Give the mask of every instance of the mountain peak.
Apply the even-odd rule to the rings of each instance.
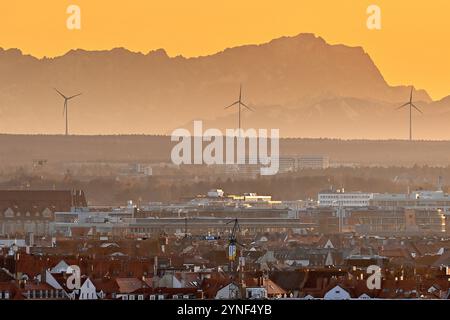
[[[359,135],[350,127],[360,120],[380,114],[391,115],[398,103],[408,99],[410,88],[389,86],[370,57],[362,48],[336,44],[329,44],[322,38],[311,33],[302,33],[294,36],[278,38],[264,44],[239,46],[212,55],[192,58],[169,57],[164,49],[153,50],[145,54],[121,48],[100,51],[72,50],[56,59],[28,59],[18,49],[0,50],[0,94],[1,108],[0,128],[5,131],[18,133],[16,123],[23,123],[25,132],[59,132],[63,125],[57,112],[58,102],[51,87],[63,87],[69,92],[91,92],[74,102],[73,121],[74,133],[162,133],[200,117],[204,119],[218,119],[217,128],[225,117],[235,120],[235,115],[232,110],[223,110],[221,106],[234,98],[241,82],[244,87],[244,96],[248,104],[257,107],[248,124],[255,128],[275,127],[283,128],[284,134],[303,135],[343,136],[343,129],[346,136]],[[417,101],[424,101],[424,110],[430,99],[424,90],[416,90],[413,97]],[[126,111],[127,122],[123,120]],[[384,118],[379,123],[382,128]],[[345,129],[339,128],[344,123]]]
[[[165,49],[161,48],[159,49],[153,50],[148,52],[148,56],[164,58],[169,58],[169,57]]]

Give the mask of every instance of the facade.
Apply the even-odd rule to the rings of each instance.
[[[83,191],[78,190],[70,191],[48,190],[0,190],[0,235],[6,236],[19,235],[25,235],[31,233],[35,235],[40,236],[49,234],[49,225],[54,219],[54,213],[57,211],[69,211],[73,208],[78,207],[86,207],[87,203]]]
[[[391,234],[408,233],[412,234],[417,233],[431,233],[435,234],[444,233],[446,229],[446,221],[445,216],[441,211],[424,209],[407,209],[399,207],[393,210],[378,208],[366,208],[358,210],[353,210],[350,215],[346,220],[346,223],[351,230],[361,234]]]
[[[420,209],[441,210],[445,213],[450,213],[450,195],[439,190],[437,191],[415,191],[408,194],[393,194],[389,193],[379,194],[374,194],[373,198],[370,201],[370,205],[378,207],[398,207]]]
[[[297,168],[301,170],[302,169],[325,169],[329,167],[329,157],[325,155],[304,155],[297,158]]]
[[[347,300],[351,299],[351,297],[349,293],[341,287],[339,286],[337,286],[327,292],[324,296],[324,300]]]
[[[78,300],[97,300],[98,298],[96,288],[92,282],[88,277],[81,286],[79,292]]]
[[[291,155],[293,156],[278,157],[279,166],[278,173],[280,174],[299,171],[299,170],[310,169],[325,169],[329,167],[329,157],[325,155]],[[225,167],[225,174],[234,175],[238,175],[242,177],[254,178],[260,175],[260,169],[265,166],[260,164],[259,163],[257,158],[242,158],[238,164],[234,165],[229,165]]]
[[[212,189],[208,191],[207,196],[213,198],[220,198],[224,196],[224,191],[221,189]]]
[[[215,297],[215,299],[236,299],[240,298],[240,290],[239,286],[232,282],[217,291],[217,293]]]
[[[331,191],[326,191],[318,193],[318,205],[321,207],[366,207],[370,205],[370,200],[374,197],[374,193],[352,192],[346,192],[342,189],[343,190]]]

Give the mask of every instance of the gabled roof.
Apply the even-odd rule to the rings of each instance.
[[[120,293],[131,293],[139,289],[145,288],[149,288],[149,286],[143,281],[139,279],[135,278],[116,278],[115,280],[118,286],[119,292]]]
[[[267,294],[270,296],[280,295],[284,295],[287,294],[287,291],[283,289],[270,279],[264,279],[263,281],[263,285],[267,290]]]
[[[50,273],[54,274],[55,273],[66,273],[69,266],[64,260],[61,260],[59,263],[50,270]]]
[[[450,251],[446,251],[441,255],[439,257],[433,264],[432,266],[435,267],[445,266],[449,266],[450,268]]]
[[[270,278],[278,285],[285,290],[288,291],[300,290],[301,289],[306,278],[306,273],[297,271],[277,271],[271,273]]]
[[[336,286],[330,290],[324,295],[324,299],[327,300],[343,300],[350,299],[351,297],[349,293],[344,289],[340,286],[338,285]]]
[[[115,293],[119,292],[119,286],[115,280],[116,279],[96,279],[92,281],[94,285],[96,288],[97,292],[102,292],[106,294],[107,296],[113,293]]]
[[[231,279],[223,277],[213,277],[215,278],[204,279],[201,284],[201,288],[204,292],[205,294],[205,298],[210,299],[212,299],[216,297],[218,291],[230,284],[232,281]]]

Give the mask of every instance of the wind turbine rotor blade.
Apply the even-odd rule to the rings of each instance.
[[[413,87],[411,87],[410,98],[410,102],[412,102],[413,92]]]
[[[237,101],[228,106],[223,109],[227,109],[239,103],[239,101]]]
[[[422,115],[423,113],[418,107],[413,104],[411,104],[413,108],[414,107],[418,112],[420,112]]]
[[[78,96],[82,95],[82,93],[81,93],[74,95],[67,98],[67,100],[69,100]]]
[[[406,103],[401,106],[395,109],[398,110],[406,106],[410,105],[410,102]]]
[[[63,110],[63,117],[67,111],[67,100],[65,100]]]
[[[57,89],[55,87],[54,90],[58,93],[65,99],[66,99],[68,98]]]
[[[251,111],[256,111],[245,104],[246,103],[241,102],[241,106],[242,105],[246,108]]]
[[[241,101],[242,93],[242,84],[240,84],[239,100],[240,101]]]

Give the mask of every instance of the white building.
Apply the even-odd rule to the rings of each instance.
[[[249,299],[266,299],[267,297],[267,292],[266,288],[262,287],[246,287],[245,290],[246,298]]]
[[[325,169],[329,167],[329,157],[324,155],[303,155],[298,158],[298,169]]]
[[[98,298],[95,286],[89,278],[87,278],[84,282],[80,288],[79,293],[79,300],[97,300]]]
[[[382,207],[400,207],[412,209],[440,210],[447,214],[450,212],[450,195],[440,190],[435,191],[414,191],[410,193],[398,194],[391,193],[375,194],[369,203],[373,206]]]
[[[318,205],[322,207],[366,207],[370,205],[370,201],[374,198],[374,193],[353,192],[345,192],[343,189],[338,191],[330,191],[320,192],[318,195]]]
[[[208,191],[207,196],[211,198],[220,198],[224,196],[224,191],[221,189],[212,189]]]
[[[240,298],[240,289],[236,284],[231,282],[232,283],[230,283],[219,290],[217,292],[215,299],[233,299]]]

